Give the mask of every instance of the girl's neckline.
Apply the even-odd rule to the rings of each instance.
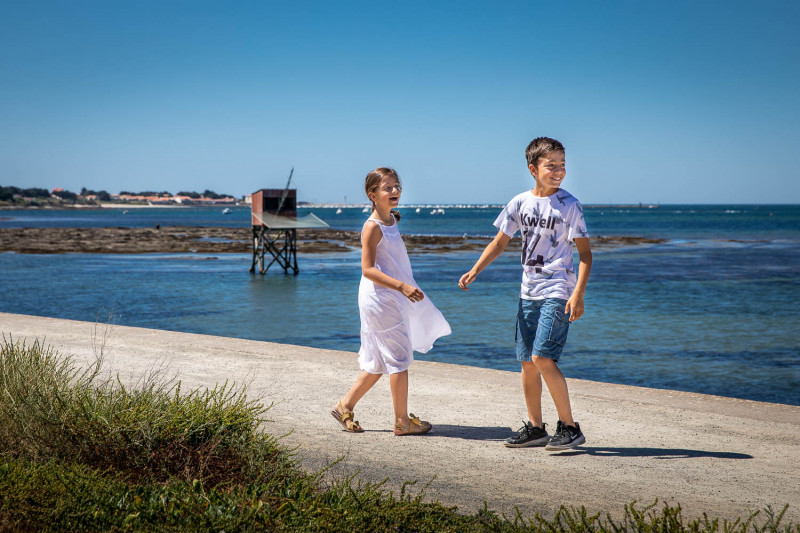
[[[390,225],[385,224],[381,221],[378,219],[371,217],[367,220],[371,220],[377,223],[382,226],[387,227],[392,227],[396,226],[397,222],[397,221],[393,215],[392,214],[393,223]]]

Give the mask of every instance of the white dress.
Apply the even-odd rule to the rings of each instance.
[[[451,333],[450,325],[427,296],[419,302],[412,302],[400,292],[375,283],[361,275],[358,299],[361,322],[361,347],[359,351],[359,364],[361,369],[372,374],[390,374],[405,371],[413,360],[413,351],[424,353],[431,349],[435,340]],[[398,229],[396,220],[392,226],[386,226],[373,219],[368,219],[364,225],[374,223],[380,227],[383,237],[377,246],[375,267],[387,275],[413,286],[418,287],[414,279],[406,248]]]

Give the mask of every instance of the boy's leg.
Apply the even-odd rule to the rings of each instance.
[[[361,371],[355,382],[346,395],[342,398],[341,403],[343,408],[349,411],[352,411],[358,402],[377,382],[380,378],[382,374],[371,374],[365,371]]]
[[[565,450],[584,443],[585,439],[579,426],[573,421],[567,383],[557,364],[567,338],[569,327],[569,315],[564,312],[567,300],[552,298],[538,302],[540,306],[539,318],[536,327],[536,332],[531,353],[531,360],[547,385],[559,416],[556,432],[544,448],[552,451]]]
[[[558,413],[560,421],[569,426],[574,426],[570,402],[566,380],[557,364],[567,339],[569,328],[569,314],[565,313],[566,300],[553,298],[543,300],[531,358],[546,383]]]
[[[544,448],[549,451],[564,451],[587,442],[579,426],[573,419],[566,380],[554,360],[543,357],[534,357],[533,359],[548,386],[559,416],[556,432]]]
[[[541,403],[542,386],[540,374],[538,370],[531,360],[531,353],[538,323],[540,302],[520,300],[517,317],[516,346],[516,358],[520,361],[522,369],[522,384],[529,420],[519,429],[515,435],[505,440],[504,445],[508,447],[516,447],[543,446],[549,442],[550,437],[544,428],[542,420]]]
[[[563,451],[585,443],[586,439],[577,423],[573,420],[570,400],[566,381],[557,364],[567,338],[569,326],[569,315],[563,311],[567,301],[560,299],[546,299],[543,305],[537,330],[537,336],[532,359],[547,385],[559,416],[556,432],[544,448],[550,451]]]
[[[550,437],[546,431],[542,421],[541,404],[542,385],[539,371],[531,361],[522,361],[522,383],[529,419],[515,434],[504,441],[505,447],[518,447],[543,446],[549,443]]]
[[[565,378],[554,360],[543,357],[532,356],[532,360],[547,385],[561,421],[568,426],[574,426],[567,384]]]
[[[542,410],[541,406],[542,386],[540,371],[532,361],[521,361],[522,369],[522,384],[529,420],[535,426],[542,427]]]

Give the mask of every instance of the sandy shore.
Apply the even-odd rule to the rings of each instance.
[[[0,252],[37,253],[250,253],[252,249],[252,231],[250,227],[212,227],[180,226],[180,227],[140,228],[107,227],[101,228],[0,228]],[[360,232],[329,229],[300,229],[298,233],[298,253],[319,253],[348,251],[360,247]],[[455,236],[403,235],[410,252],[480,250],[489,242],[490,238],[467,238]],[[599,248],[663,242],[663,239],[653,239],[634,237],[597,237],[592,239],[592,247]],[[519,246],[512,243],[507,249],[516,253]]]
[[[129,384],[156,368],[166,367],[166,374],[179,377],[187,387],[206,387],[229,380],[248,384],[248,392],[273,404],[265,429],[295,447],[308,469],[319,469],[343,457],[328,473],[329,477],[358,473],[362,480],[387,481],[385,488],[398,493],[403,481],[420,480],[416,488],[428,482],[427,497],[474,512],[485,504],[513,516],[516,507],[526,516],[538,511],[550,517],[560,505],[585,506],[591,512],[609,512],[617,518],[632,499],[647,504],[657,499],[682,506],[684,517],[699,517],[706,511],[711,517],[734,518],[769,505],[779,510],[789,502],[786,518],[800,523],[800,407],[568,379],[575,413],[587,437],[587,444],[573,451],[554,455],[540,448],[507,449],[501,443],[526,417],[518,373],[419,361],[410,368],[410,409],[434,423],[432,434],[420,437],[395,437],[391,432],[391,397],[387,380],[381,380],[357,407],[357,418],[367,430],[364,434],[346,434],[328,412],[357,375],[357,354],[264,342],[118,326],[111,329],[104,346],[108,370]],[[94,358],[93,339],[102,340],[103,326],[98,332],[94,323],[0,313],[0,332],[15,339],[46,338],[48,343],[85,365]],[[556,417],[551,401],[544,401],[545,420],[554,425]]]

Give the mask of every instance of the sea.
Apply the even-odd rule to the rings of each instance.
[[[800,404],[800,205],[639,205],[633,206],[585,206],[585,216],[591,236],[627,236],[657,238],[664,242],[595,249],[583,318],[573,323],[560,365],[566,377],[795,405]],[[266,275],[250,274],[251,254],[34,254],[0,253],[0,311],[284,343],[354,352],[360,347],[357,296],[360,273],[360,250],[323,254],[305,253],[300,247],[298,276],[273,268]],[[467,293],[457,287],[458,278],[477,260],[480,251],[426,252],[411,254],[416,280],[452,325],[452,335],[439,340],[428,354],[414,354],[417,359],[519,372],[514,356],[515,318],[521,274],[518,253],[505,253],[483,272]],[[32,227],[44,230],[54,227],[250,226],[249,207],[233,207],[227,215],[218,207],[0,211],[0,228]],[[491,239],[496,232],[493,223],[502,205],[429,205],[401,207],[403,234],[454,235]],[[359,230],[367,216],[361,206],[301,207],[299,215],[313,213],[335,229]]]

